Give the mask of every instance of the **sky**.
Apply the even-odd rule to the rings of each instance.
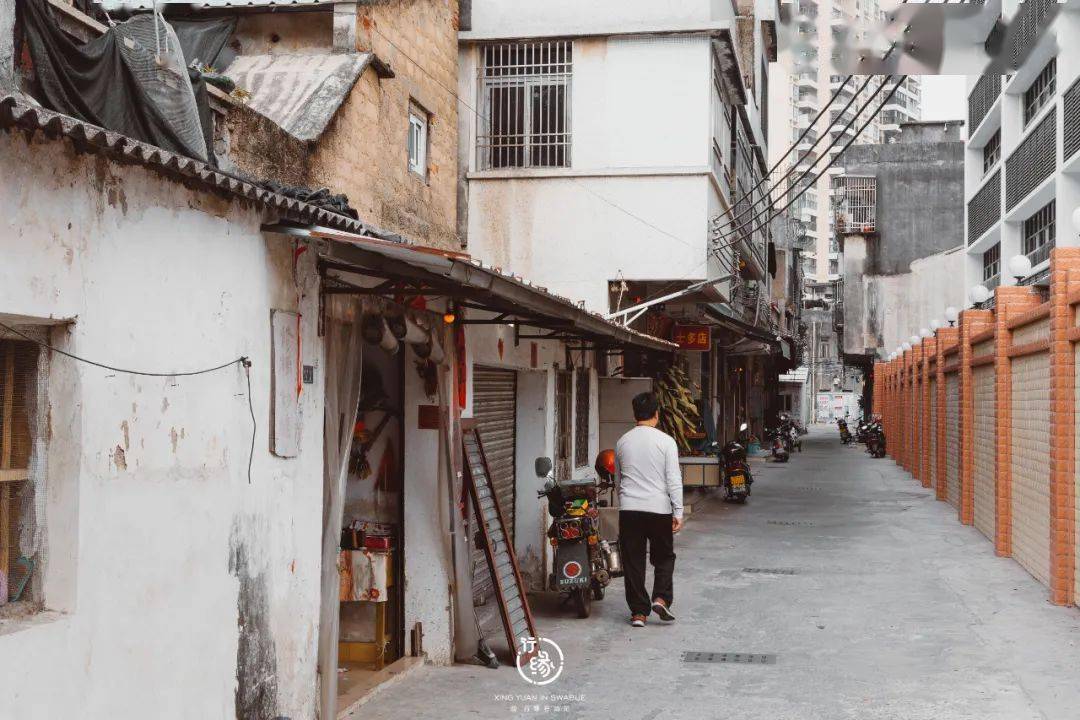
[[[922,120],[926,121],[941,120],[967,120],[967,106],[965,76],[961,75],[922,75]]]

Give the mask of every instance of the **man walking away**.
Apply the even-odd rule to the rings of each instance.
[[[675,557],[673,550],[673,535],[683,526],[682,479],[676,442],[672,437],[656,428],[659,419],[658,400],[652,392],[636,395],[631,401],[637,425],[618,440],[615,451],[620,503],[620,545],[624,569],[625,592],[633,627],[644,627],[651,610],[663,620],[670,622],[676,620],[670,609],[673,601],[673,576]],[[645,586],[645,557],[647,544],[654,571],[654,582],[651,600]]]

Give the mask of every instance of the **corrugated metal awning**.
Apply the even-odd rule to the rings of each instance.
[[[552,332],[548,339],[559,340],[577,339],[591,341],[606,347],[628,347],[661,352],[675,352],[677,345],[609,321],[566,298],[553,294],[522,279],[485,266],[467,255],[414,245],[387,241],[315,226],[301,226],[291,223],[278,223],[262,226],[264,231],[313,239],[324,266],[388,280],[419,285],[440,295],[447,295],[468,303],[469,307],[496,313],[515,324],[543,328]],[[376,294],[365,288],[356,288],[361,293]]]
[[[298,140],[312,142],[318,140],[364,70],[372,62],[373,53],[336,53],[309,55],[250,55],[237,57],[228,67],[228,74],[238,86],[249,93],[248,106],[275,123]]]

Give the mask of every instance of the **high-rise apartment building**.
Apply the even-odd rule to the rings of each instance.
[[[920,78],[911,75],[861,132],[870,110],[856,116],[856,112],[881,84],[883,78],[854,76],[845,84],[846,75],[836,69],[848,48],[862,43],[882,13],[876,0],[797,0],[792,6],[792,22],[775,66],[771,105],[774,109],[770,133],[770,163],[776,163],[795,142],[795,150],[784,160],[774,177],[779,178],[794,166],[795,172],[784,182],[796,187],[814,182],[814,189],[806,192],[791,206],[790,214],[799,221],[807,240],[803,256],[806,281],[824,282],[840,279],[839,250],[833,227],[831,179],[842,171],[836,166],[821,172],[854,136],[858,144],[893,143],[899,135],[901,123],[920,120]],[[838,91],[840,97],[818,118],[818,113]],[[888,89],[872,101],[870,108],[876,108]],[[845,112],[845,105],[855,96],[855,100]]]

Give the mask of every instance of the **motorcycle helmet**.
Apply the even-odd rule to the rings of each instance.
[[[614,478],[615,474],[615,453],[610,448],[602,451],[597,455],[594,468],[602,480],[610,480]]]

